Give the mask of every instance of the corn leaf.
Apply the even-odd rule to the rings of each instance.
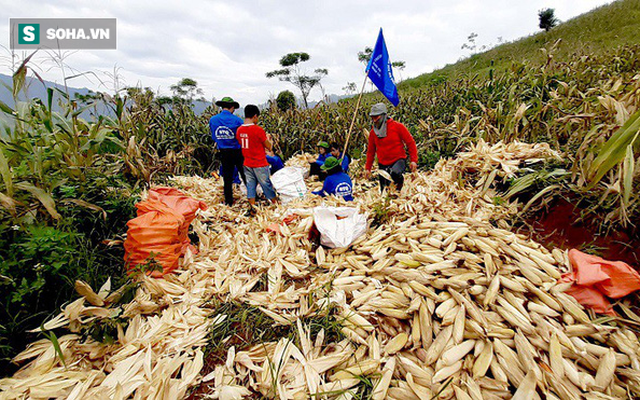
[[[101,213],[104,220],[106,221],[107,219],[107,215],[106,211],[102,208],[98,206],[88,202],[81,199],[77,199],[67,198],[69,199],[65,199],[61,200],[62,203],[69,204],[75,204],[82,207],[95,211],[97,211]]]
[[[57,337],[54,332],[45,330],[44,325],[44,320],[40,327],[41,333],[52,343],[55,352],[58,357],[66,369],[67,368],[65,357],[63,353]]]
[[[7,114],[13,115],[14,111],[14,110],[5,103],[1,101],[0,102],[0,110]]]
[[[24,59],[16,71],[13,76],[13,95],[16,99],[18,95],[23,88],[26,80],[27,70],[27,65],[30,60],[37,51],[36,50]]]
[[[622,186],[623,198],[624,204],[628,205],[633,187],[634,165],[635,163],[633,149],[633,145],[628,145],[626,151],[626,155],[622,167],[623,174],[622,177]]]
[[[13,178],[12,173],[8,164],[8,162],[3,153],[0,149],[0,174],[2,178],[5,185],[8,196],[13,196]]]
[[[16,216],[17,212],[16,213],[16,208],[17,202],[12,198],[1,192],[0,193],[0,207],[2,207],[9,211],[11,215]]]
[[[620,128],[615,132],[598,153],[597,157],[589,167],[587,175],[591,182],[588,188],[592,188],[601,180],[603,176],[615,166],[619,164],[625,157],[627,153],[627,147],[634,144],[640,129],[640,111],[638,111]]]
[[[542,190],[530,199],[528,203],[523,207],[522,213],[524,213],[540,198],[553,190],[561,188],[561,185],[556,184],[547,187]]]
[[[30,193],[38,199],[49,213],[54,219],[60,219],[61,215],[57,212],[54,200],[50,194],[28,182],[23,181],[16,184],[15,188],[19,189],[24,190]]]

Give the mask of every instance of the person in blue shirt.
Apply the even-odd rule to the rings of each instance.
[[[327,176],[321,168],[325,161],[330,155],[329,153],[330,147],[328,142],[324,141],[320,141],[317,145],[318,149],[318,156],[314,161],[310,161],[310,171],[309,176],[317,175],[321,181]]]
[[[266,157],[268,164],[269,162],[270,170],[270,174],[272,175],[279,170],[283,168],[284,168],[284,164],[281,158],[274,153],[273,151],[267,149],[266,153]]]
[[[342,154],[343,146],[340,146],[338,143],[334,142],[330,144],[330,155],[334,157],[339,160],[342,159],[341,165],[344,172],[348,174],[348,172],[350,161],[348,154],[345,154],[343,158],[342,158]]]
[[[327,177],[325,178],[323,186],[321,190],[313,192],[311,193],[324,197],[330,195],[342,197],[347,201],[353,201],[353,186],[351,178],[344,172],[337,158],[330,156],[323,162],[322,170],[327,173]]]
[[[232,206],[234,201],[233,196],[233,191],[234,171],[238,171],[243,182],[246,182],[244,172],[243,164],[244,160],[240,144],[236,138],[236,129],[244,123],[242,119],[232,113],[239,108],[239,103],[229,97],[225,97],[221,100],[214,103],[223,109],[220,113],[210,118],[209,125],[212,137],[218,148],[220,157],[224,187],[224,194],[225,204]]]

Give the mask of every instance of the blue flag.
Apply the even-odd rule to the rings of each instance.
[[[386,45],[384,40],[382,28],[381,27],[373,52],[366,69],[369,78],[391,103],[395,106],[397,106],[399,102],[398,94]]]

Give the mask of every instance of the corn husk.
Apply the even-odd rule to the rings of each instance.
[[[192,226],[199,239],[199,254],[187,254],[176,274],[157,280],[142,276],[133,302],[118,306],[106,289],[96,292],[80,283],[81,298],[67,305],[58,316],[43,327],[69,330],[57,340],[65,363],[49,340],[36,341],[14,360],[23,366],[14,376],[0,380],[3,398],[49,397],[72,398],[184,398],[193,386],[205,384],[210,398],[227,399],[259,397],[287,399],[326,398],[351,399],[362,393],[363,376],[373,383],[372,398],[450,398],[469,399],[520,398],[588,398],[598,391],[604,396],[640,395],[640,345],[636,336],[625,328],[596,324],[578,303],[564,293],[566,285],[558,283],[559,271],[567,265],[565,253],[558,249],[548,249],[511,229],[509,222],[520,208],[514,201],[495,206],[493,183],[514,177],[523,161],[559,157],[547,144],[498,143],[493,146],[481,141],[453,159],[440,161],[431,172],[408,174],[404,188],[387,201],[387,222],[371,228],[347,249],[325,249],[310,241],[308,233],[313,224],[312,207],[323,204],[356,206],[368,213],[383,204],[376,183],[355,179],[355,201],[349,204],[340,199],[309,196],[284,206],[259,206],[256,216],[247,215],[243,200],[233,207],[223,206],[221,180],[175,176],[173,184],[210,206],[207,211],[200,211]],[[297,339],[287,337],[246,348],[230,348],[225,361],[204,372],[207,333],[212,325],[226,323],[227,315],[215,314],[206,304],[213,299],[239,302],[258,307],[278,325],[289,326]],[[96,343],[77,334],[82,326],[113,315],[126,315],[129,322],[112,345]],[[323,311],[334,306],[343,337],[327,339],[324,329],[314,336],[302,321]],[[288,165],[308,165],[303,154],[289,161]],[[315,191],[322,183],[310,179],[308,186]],[[266,229],[276,222],[281,228],[279,234]],[[291,213],[298,216],[287,224],[281,221]],[[259,280],[267,282],[257,291]]]

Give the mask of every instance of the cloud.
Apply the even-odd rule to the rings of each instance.
[[[118,50],[86,51],[71,53],[65,61],[77,71],[93,71],[105,80],[107,87],[100,87],[96,79],[75,78],[70,84],[100,90],[111,89],[114,66],[118,68],[122,84],[147,86],[166,94],[170,92],[169,87],[183,77],[194,78],[203,89],[207,98],[231,95],[242,103],[262,103],[283,89],[296,90],[290,84],[265,77],[265,73],[278,67],[278,60],[288,52],[307,51],[311,56],[307,69],[328,68],[330,73],[322,82],[327,93],[340,93],[347,82],[361,83],[364,77],[363,67],[355,55],[367,46],[373,47],[379,28],[383,27],[391,59],[406,61],[406,70],[395,73],[405,78],[430,71],[435,67],[454,62],[466,53],[460,48],[471,32],[477,32],[479,44],[497,43],[497,38],[513,40],[537,31],[537,11],[546,7],[555,8],[558,18],[565,20],[612,0],[539,0],[528,2],[455,0],[409,1],[394,3],[387,0],[330,0],[319,2],[256,0],[237,2],[185,0],[180,3],[114,0],[106,2],[93,2],[89,5],[69,0],[57,0],[44,3],[34,0],[11,1],[1,0],[4,13],[10,17],[68,17],[114,17],[118,19]],[[45,79],[61,82],[61,72],[43,59],[44,53],[38,59]],[[8,38],[8,24],[0,27],[0,36]],[[9,73],[8,61],[0,64],[0,72]],[[310,96],[317,100],[321,93],[315,89]]]

